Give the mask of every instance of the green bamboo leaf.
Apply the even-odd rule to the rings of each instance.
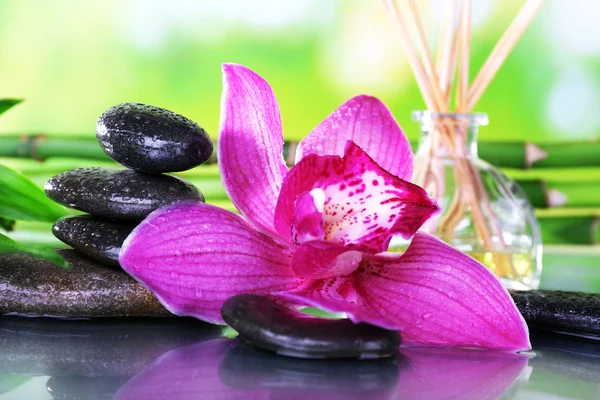
[[[11,219],[0,217],[0,228],[1,228],[8,232],[12,231],[14,229],[15,223],[16,221]]]
[[[232,328],[228,326],[224,326],[221,330],[221,335],[224,337],[231,339],[233,339],[239,336],[238,332],[236,331]]]
[[[44,191],[23,175],[7,167],[0,165],[0,217],[17,220],[38,221],[53,222],[62,217],[69,214],[65,208],[55,203],[45,196]]]
[[[23,99],[7,98],[5,99],[0,99],[0,115],[11,108],[15,105],[18,104],[23,101]]]
[[[49,261],[63,268],[68,268],[68,265],[62,256],[58,254],[52,249],[45,246],[34,244],[21,245],[4,235],[0,234],[0,253],[25,253],[37,258]]]

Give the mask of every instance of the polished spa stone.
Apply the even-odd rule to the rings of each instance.
[[[100,116],[96,128],[96,136],[104,152],[115,161],[127,167],[140,171],[151,173],[172,172],[185,171],[206,162],[211,156],[213,149],[212,142],[205,130],[191,120],[173,112],[157,107],[148,105],[131,103],[124,103],[112,107]]]
[[[510,293],[517,307],[523,316],[530,330],[542,330],[588,336],[600,337],[600,294],[545,290],[533,290],[531,291],[514,291]]]
[[[123,271],[103,266],[71,249],[57,250],[70,265],[70,269],[63,269],[47,261],[39,260],[23,253],[0,253],[0,314],[37,315],[76,318],[99,317],[158,316],[167,316],[171,315],[149,291]]]
[[[177,201],[205,201],[202,193],[190,183],[177,177],[165,175],[152,175],[140,173],[130,170],[124,170],[104,168],[81,168],[64,172],[51,178],[44,186],[47,196],[60,204],[73,208],[101,217],[131,221],[141,221],[154,210]]]
[[[66,217],[59,220],[53,226],[52,231],[55,237],[82,253],[105,265],[119,267],[118,259],[120,250],[123,243],[136,225],[131,223],[124,223],[101,219],[87,215],[77,216]]]
[[[302,358],[348,358],[369,359],[393,356],[400,344],[399,332],[384,329],[366,324],[355,324],[346,319],[327,319],[311,317],[279,305],[264,297],[251,294],[241,294],[228,299],[222,307],[221,314],[226,323],[239,333],[241,339],[257,347],[269,350],[281,355]]]

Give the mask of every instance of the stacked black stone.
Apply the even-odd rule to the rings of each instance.
[[[105,265],[118,266],[118,255],[123,242],[139,222],[157,208],[179,201],[205,201],[202,193],[192,184],[182,179],[164,173],[188,170],[205,162],[210,158],[213,150],[212,142],[204,129],[194,122],[180,115],[161,108],[142,104],[124,103],[110,108],[100,116],[96,128],[96,136],[104,152],[115,161],[129,169],[81,168],[64,172],[51,178],[44,187],[47,196],[58,203],[90,214],[63,218],[54,225],[53,232],[57,238],[82,253]]]

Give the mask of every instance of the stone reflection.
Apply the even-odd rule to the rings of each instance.
[[[50,376],[47,386],[50,393],[55,399],[109,399],[126,382],[154,361],[159,356],[172,349],[220,336],[220,328],[187,318],[143,319],[127,319],[61,320],[42,318],[29,318],[2,316],[0,322],[0,374],[39,376]]]
[[[549,333],[536,332],[532,339],[532,343],[538,356],[530,361],[530,365],[536,370],[542,370],[558,376],[569,378],[573,380],[600,384],[600,337],[596,336],[587,338],[568,335],[560,335]]]

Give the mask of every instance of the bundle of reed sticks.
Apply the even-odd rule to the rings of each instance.
[[[399,23],[401,34],[407,53],[408,59],[425,102],[429,110],[441,113],[450,112],[454,80],[457,75],[455,107],[455,113],[467,113],[471,112],[518,41],[539,10],[545,0],[527,0],[496,45],[471,84],[469,84],[470,66],[471,18],[472,0],[447,0],[447,11],[441,30],[435,62],[424,29],[415,0],[383,0],[389,12]]]
[[[493,211],[479,172],[469,159],[467,144],[469,133],[468,119],[463,115],[470,113],[541,6],[544,0],[527,0],[491,53],[474,80],[470,82],[470,57],[472,0],[448,0],[446,15],[442,26],[435,62],[415,0],[383,0],[389,13],[397,20],[410,65],[428,110],[433,113],[429,147],[425,156],[425,168],[416,172],[413,181],[423,187],[436,197],[441,197],[445,187],[445,174],[434,166],[433,160],[440,151],[455,160],[455,180],[461,186],[454,191],[451,202],[440,219],[431,224],[429,230],[447,242],[452,243],[456,228],[468,212],[473,222],[473,228],[485,251],[491,252],[496,273],[504,277],[514,277],[518,276],[504,241],[502,229],[498,223]]]

